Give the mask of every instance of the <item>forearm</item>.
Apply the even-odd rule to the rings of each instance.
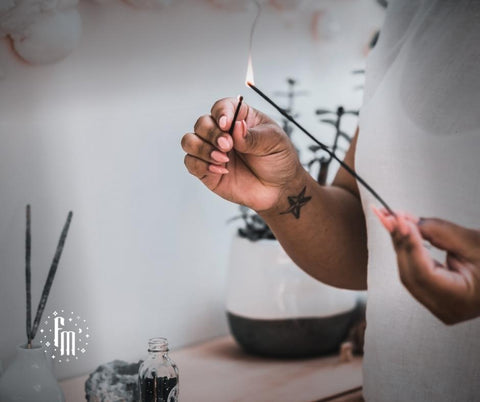
[[[367,260],[366,231],[364,217],[360,201],[355,195],[340,187],[319,185],[306,173],[302,175],[286,189],[275,208],[260,213],[286,251],[296,264],[309,274],[321,281],[334,286],[353,289],[366,289]],[[287,197],[298,197],[304,188],[303,201],[301,196],[290,200],[299,202],[295,210]],[[295,212],[299,212],[299,216],[295,217]]]
[[[186,151],[185,164],[189,172],[199,178],[208,188],[227,200],[249,207],[259,212],[273,231],[287,252],[301,268],[321,281],[340,287],[362,289],[366,287],[366,263],[367,259],[365,225],[355,180],[340,168],[333,187],[320,187],[303,168],[293,145],[284,131],[267,116],[243,103],[237,113],[238,101],[230,98],[217,101],[211,110],[211,114],[200,117],[195,124],[194,133],[187,133],[182,139],[182,148]],[[345,162],[354,170],[354,156],[357,133],[345,157]],[[237,120],[232,134],[227,132],[236,115]]]

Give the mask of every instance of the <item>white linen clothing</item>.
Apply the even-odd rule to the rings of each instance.
[[[356,153],[356,171],[395,209],[407,211],[419,216],[443,218],[471,228],[480,228],[480,0],[395,0],[389,7],[380,38],[368,61],[364,104],[360,118],[360,132]],[[399,280],[396,258],[390,238],[370,209],[370,204],[380,205],[360,185],[361,197],[367,223],[369,257],[367,319],[364,366],[364,396],[367,401],[393,402],[398,401],[480,401],[480,318],[450,327],[444,325],[410,295]]]

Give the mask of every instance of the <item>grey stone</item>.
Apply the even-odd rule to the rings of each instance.
[[[94,372],[90,374],[85,384],[86,400],[90,402],[129,402],[138,401],[139,397],[138,382],[138,370],[142,361],[135,363],[130,363],[118,360],[113,361],[99,366]]]

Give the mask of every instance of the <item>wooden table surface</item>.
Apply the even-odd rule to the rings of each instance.
[[[176,362],[180,372],[180,402],[228,402],[232,401],[265,402],[271,401],[282,402],[343,401],[345,402],[362,401],[360,389],[362,382],[361,359],[357,358],[347,363],[340,363],[337,356],[318,358],[291,360],[284,360],[264,358],[248,355],[241,350],[230,336],[214,339],[210,341],[170,352],[171,358]],[[84,385],[87,375],[60,382],[68,402],[84,401]]]

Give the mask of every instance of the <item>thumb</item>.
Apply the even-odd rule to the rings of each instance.
[[[247,128],[245,121],[241,121],[236,123],[233,134],[234,146],[235,150],[242,153],[255,155],[256,156],[265,156],[276,152],[282,149],[282,144],[284,144],[284,139],[281,132],[275,124],[261,124],[251,128]]]
[[[468,258],[472,251],[480,245],[479,240],[479,235],[476,231],[460,226],[448,221],[436,218],[421,218],[418,222],[418,227],[423,238],[424,238],[437,248],[448,251],[460,256]]]

